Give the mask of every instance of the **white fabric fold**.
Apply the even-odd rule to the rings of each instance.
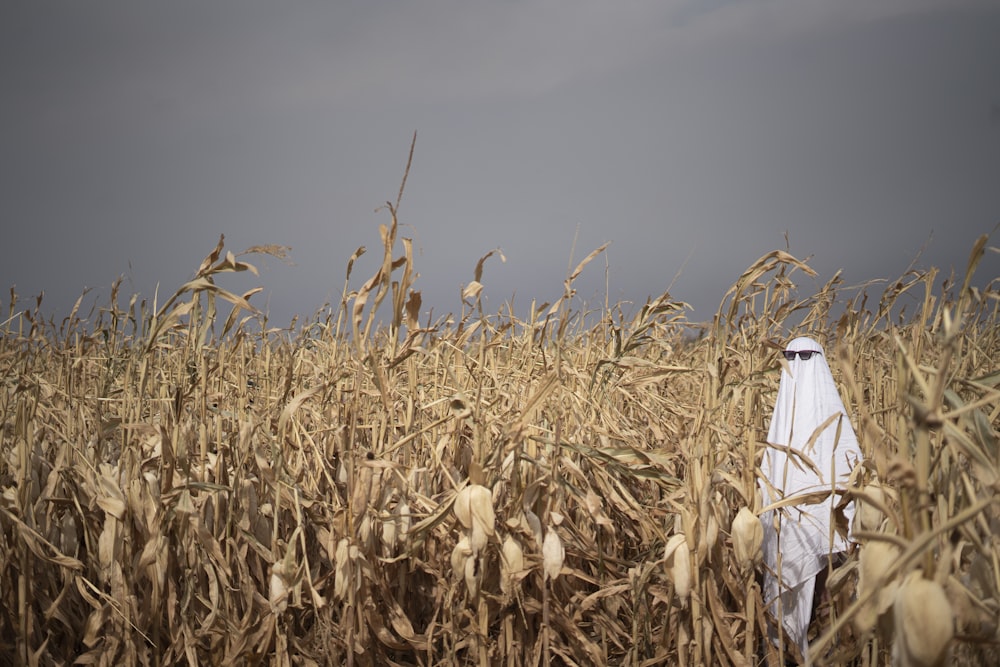
[[[856,436],[844,407],[822,348],[817,342],[807,337],[799,337],[789,343],[785,350],[818,352],[806,360],[797,355],[783,371],[767,440],[773,447],[767,447],[760,468],[768,483],[761,483],[765,505],[805,493],[844,489],[854,467],[862,458]],[[815,578],[824,565],[824,557],[845,550],[848,542],[834,530],[832,512],[840,497],[833,495],[816,504],[800,503],[761,514],[764,530],[763,553],[765,566],[764,595],[776,617],[780,617],[789,640],[799,646],[804,657],[808,649],[807,632],[810,619]],[[849,522],[854,509],[852,504],[844,511]],[[833,420],[819,432],[820,427],[835,415]]]

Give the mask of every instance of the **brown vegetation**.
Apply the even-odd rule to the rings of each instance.
[[[664,293],[625,322],[619,308],[590,327],[573,307],[573,281],[594,254],[567,278],[562,300],[533,308],[527,320],[482,311],[483,257],[453,320],[421,323],[409,240],[396,238],[396,206],[389,205],[390,224],[382,228],[384,261],[374,276],[352,291],[349,264],[342,302],[297,331],[268,329],[248,300],[216,285],[217,274],[254,268],[218,247],[163,307],[112,303],[87,324],[75,312],[58,326],[11,304],[0,340],[0,662],[30,664],[285,664],[314,665],[761,664],[778,656],[763,640],[764,610],[756,580],[753,532],[730,536],[733,520],[744,507],[760,512],[755,471],[779,379],[779,349],[792,335],[811,334],[825,345],[868,462],[857,474],[856,497],[870,503],[859,542],[892,545],[893,559],[857,587],[858,551],[828,575],[829,590],[813,624],[817,663],[885,665],[894,642],[892,588],[915,572],[943,586],[955,615],[952,658],[972,665],[995,655],[1000,575],[997,512],[1000,336],[996,285],[977,290],[969,280],[987,240],[977,243],[965,281],[937,283],[936,270],[908,273],[875,298],[860,290],[846,298],[836,277],[814,296],[798,299],[792,279],[810,267],[782,251],[756,261],[727,293],[715,319],[694,337],[683,305]]]

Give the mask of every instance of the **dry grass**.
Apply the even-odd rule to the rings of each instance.
[[[270,330],[247,300],[216,285],[218,273],[253,269],[218,246],[163,307],[133,302],[55,323],[10,304],[0,340],[0,491],[0,662],[7,664],[271,664],[322,665],[761,664],[778,660],[762,639],[765,618],[751,557],[733,550],[730,523],[743,506],[758,511],[755,471],[779,379],[778,349],[793,335],[810,334],[824,343],[869,464],[858,472],[858,492],[886,515],[879,529],[857,535],[864,542],[892,542],[900,554],[876,582],[856,593],[857,551],[829,574],[830,592],[814,623],[814,656],[820,664],[886,665],[892,644],[891,609],[871,625],[856,622],[884,590],[917,569],[944,585],[956,615],[955,661],[973,665],[996,658],[1000,579],[997,512],[1000,336],[997,285],[978,291],[968,281],[987,239],[976,245],[965,281],[937,283],[936,271],[908,273],[878,296],[845,291],[835,278],[815,296],[799,299],[792,280],[811,268],[782,251],[762,257],[740,277],[701,336],[694,336],[683,305],[664,293],[630,319],[611,311],[594,327],[572,309],[573,281],[593,255],[568,277],[560,302],[534,307],[528,320],[482,312],[483,257],[454,319],[420,323],[409,240],[396,238],[398,200],[382,233],[384,260],[376,275],[352,290],[350,263],[342,302],[296,330]],[[456,493],[469,484],[485,487],[490,512],[474,503],[455,508]],[[874,478],[887,490],[882,501],[860,487]]]

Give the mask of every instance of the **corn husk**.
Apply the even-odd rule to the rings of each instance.
[[[690,551],[686,537],[682,532],[672,536],[668,541],[665,548],[664,559],[669,577],[674,585],[676,595],[683,601],[687,599],[690,593],[691,572]]]
[[[547,579],[556,579],[559,575],[561,571],[565,556],[565,551],[560,537],[551,524],[547,529],[542,548],[543,556],[543,565],[544,577]]]
[[[286,581],[287,575],[284,569],[284,561],[278,561],[272,565],[269,583],[269,593],[268,600],[273,613],[277,615],[282,613],[287,609],[288,603],[288,586]]]
[[[858,499],[852,527],[853,532],[862,531],[877,532],[880,528],[885,517],[884,513],[873,502],[867,502],[863,497]],[[878,502],[885,504],[887,500],[887,496],[881,484],[874,480],[863,488],[863,494]]]
[[[478,594],[481,575],[480,560],[476,555],[472,555],[465,559],[464,568],[464,577],[470,598],[475,598]]]
[[[508,596],[512,593],[515,587],[515,578],[524,568],[524,559],[523,550],[518,540],[509,534],[504,541],[501,554],[501,579],[500,583],[502,592]]]
[[[934,581],[925,579],[919,570],[908,575],[897,591],[893,607],[894,623],[896,634],[893,650],[893,667],[940,667],[948,663],[949,648],[954,632],[954,618],[948,598],[942,586]]]
[[[452,569],[453,576],[457,579],[464,576],[466,561],[473,556],[473,550],[468,536],[463,536],[456,544],[452,551],[450,560]]]
[[[759,518],[748,507],[742,507],[737,514],[733,521],[731,530],[734,553],[738,567],[743,571],[750,570],[761,558],[761,550],[763,539],[763,527]]]
[[[861,607],[854,620],[855,627],[862,633],[867,633],[873,630],[879,618],[891,608],[898,584],[895,580],[885,581],[885,575],[899,554],[899,548],[892,543],[881,541],[872,541],[861,547],[859,558],[859,573],[858,594],[861,598],[872,592],[872,597]]]
[[[456,497],[454,505],[454,513],[464,527],[469,531],[470,543],[474,553],[479,553],[487,544],[489,538],[495,534],[495,516],[493,505],[492,494],[489,489],[480,485],[470,484],[461,490]]]
[[[359,582],[353,581],[352,575],[353,563],[359,555],[359,551],[356,546],[352,545],[346,537],[337,542],[334,561],[335,567],[335,596],[339,599],[343,599],[347,596],[348,588],[353,582],[356,587]]]

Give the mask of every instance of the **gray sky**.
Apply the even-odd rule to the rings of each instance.
[[[354,287],[370,276],[380,256],[377,206],[396,196],[413,130],[419,131],[415,158],[400,212],[401,235],[414,238],[418,289],[437,315],[460,309],[459,292],[482,254],[500,247],[508,261],[488,260],[483,280],[488,311],[513,297],[517,308],[558,297],[570,264],[610,240],[606,257],[592,263],[578,281],[580,298],[603,303],[606,281],[611,302],[641,302],[672,285],[672,295],[695,306],[694,319],[709,319],[729,285],[760,255],[786,245],[821,273],[798,282],[807,295],[841,269],[848,284],[899,276],[927,245],[916,266],[963,270],[974,239],[1000,223],[1000,3],[982,0],[521,1],[430,0],[423,2],[46,2],[3,2],[0,16],[0,289],[15,286],[24,303],[43,289],[48,312],[62,318],[86,286],[102,304],[116,276],[125,275],[123,291],[151,297],[158,282],[163,300],[188,278],[222,233],[233,252],[264,242],[292,246],[293,267],[271,258],[256,260],[262,276],[241,275],[225,285],[237,290],[265,287],[254,299],[280,325],[339,298],[348,258],[362,244],[370,250],[355,269]],[[977,275],[984,281],[1000,274],[1000,254],[988,253]]]

